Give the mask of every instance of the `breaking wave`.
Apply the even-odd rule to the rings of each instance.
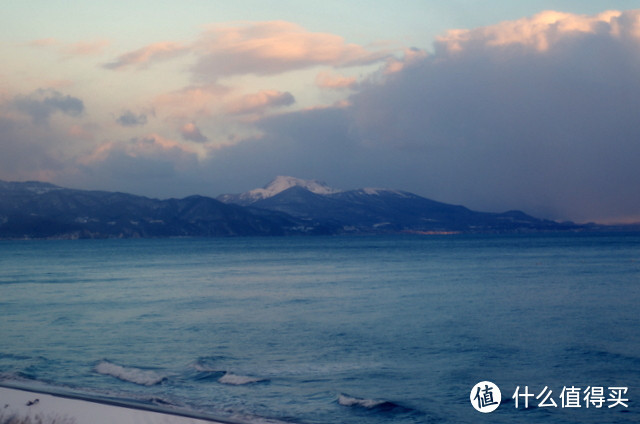
[[[259,378],[255,377],[238,375],[228,372],[227,372],[217,381],[224,384],[235,385],[241,385],[255,383],[265,381],[264,379]]]
[[[112,376],[121,380],[141,385],[150,386],[161,383],[166,378],[153,371],[129,367],[125,367],[106,361],[102,361],[95,366],[95,371],[100,374]]]
[[[363,408],[369,410],[387,411],[406,412],[412,411],[411,409],[386,400],[360,398],[349,396],[345,394],[339,394],[338,403],[343,406]]]

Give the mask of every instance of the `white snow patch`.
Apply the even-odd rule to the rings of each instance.
[[[325,195],[336,193],[341,191],[330,187],[325,183],[314,180],[305,180],[288,176],[278,176],[263,188],[257,188],[243,194],[241,197],[245,198],[249,198],[257,200],[265,199],[276,195],[292,187],[297,186],[304,188],[316,194]]]
[[[388,189],[380,188],[373,188],[367,187],[369,188],[363,188],[362,190],[365,194],[370,195],[392,194],[394,194],[403,197],[407,197],[407,193],[397,190]]]
[[[103,403],[23,390],[0,387],[0,398],[2,403],[0,407],[0,421],[5,423],[4,418],[9,418],[8,422],[14,422],[10,417],[15,417],[15,422],[51,423],[70,424],[138,424],[142,423],[151,424],[214,424],[218,421],[193,418],[186,416],[175,415],[162,411],[143,410],[121,405]]]

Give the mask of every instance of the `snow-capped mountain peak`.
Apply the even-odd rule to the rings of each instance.
[[[265,199],[272,197],[292,187],[299,186],[313,193],[321,195],[327,195],[342,191],[329,187],[326,183],[315,180],[306,180],[288,176],[278,176],[262,188],[254,189],[238,195],[224,195],[219,197],[219,200],[228,203],[237,203],[243,205],[247,205]]]
[[[294,186],[298,186],[306,189],[316,194],[325,195],[335,193],[341,191],[329,187],[326,183],[315,180],[305,180],[288,176],[278,176],[263,188],[255,189],[248,192],[250,194],[256,197],[263,198],[271,197]]]

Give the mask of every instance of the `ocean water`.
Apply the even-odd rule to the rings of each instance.
[[[182,409],[248,423],[548,423],[640,423],[640,234],[554,234],[550,235],[406,236],[52,241],[0,241],[0,380]],[[487,379],[500,387],[502,404],[492,413],[477,412],[469,401],[472,386]],[[580,388],[579,408],[562,407],[562,389]],[[583,399],[590,387],[602,387],[604,399],[601,409]],[[517,386],[534,394],[527,409],[512,398]],[[557,407],[538,406],[549,391]],[[624,405],[615,405],[614,397],[625,399]]]

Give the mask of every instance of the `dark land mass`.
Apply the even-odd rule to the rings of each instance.
[[[88,191],[62,188],[48,183],[33,182],[15,183],[0,182],[0,238],[119,238],[142,237],[186,237],[247,236],[264,235],[275,236],[321,232],[330,232],[318,226],[308,229],[298,220],[282,212],[253,209],[235,205],[229,205],[208,197],[192,196],[181,199],[160,200],[118,192]]]
[[[224,202],[212,198],[200,196],[162,200],[116,192],[76,190],[40,182],[0,182],[0,239],[54,238],[59,239],[94,238],[259,236],[403,233],[434,234],[461,233],[510,233],[589,230],[596,227],[567,222],[563,223],[535,218],[519,211],[500,213],[476,212],[464,207],[437,202],[411,193],[401,191],[364,189],[325,194],[318,194],[299,186],[293,186],[270,197],[256,200],[244,206],[233,203],[233,196],[227,195]]]

